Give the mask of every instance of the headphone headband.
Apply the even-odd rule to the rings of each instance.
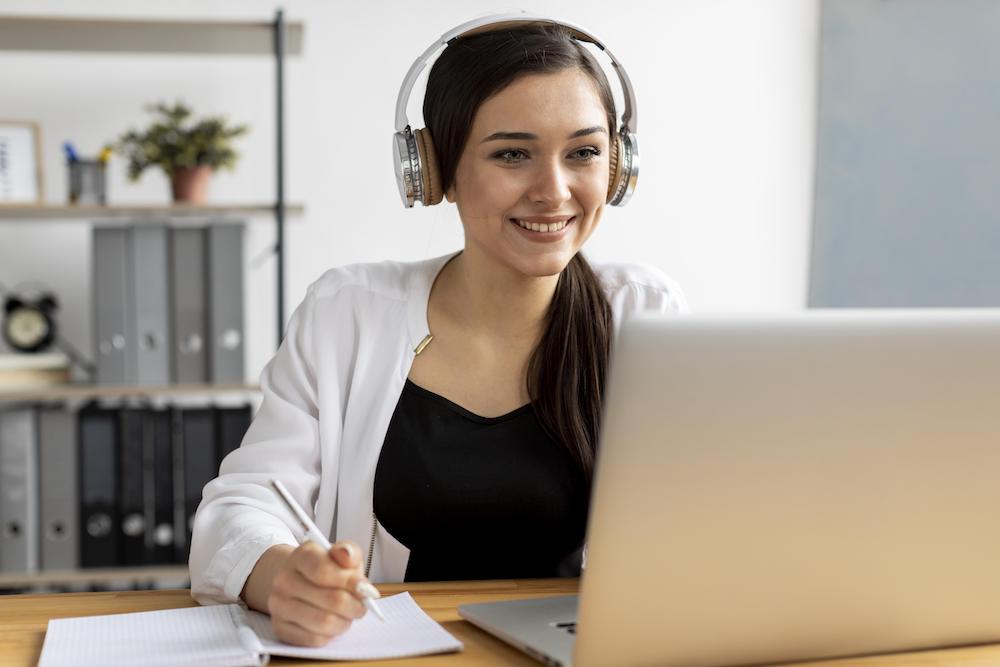
[[[408,71],[398,94],[395,115],[395,132],[403,132],[410,126],[406,114],[406,108],[410,94],[417,78],[433,55],[454,40],[460,37],[499,28],[544,23],[557,25],[568,29],[575,38],[593,44],[604,52],[611,61],[623,89],[624,109],[621,120],[622,124],[621,132],[631,134],[637,133],[636,102],[634,92],[629,78],[624,68],[609,50],[600,41],[587,31],[571,23],[525,12],[488,15],[462,24],[445,33],[418,57]]]

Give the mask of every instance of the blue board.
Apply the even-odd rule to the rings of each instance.
[[[1000,306],[1000,2],[993,0],[823,0],[822,9],[817,166],[809,303],[816,307]]]

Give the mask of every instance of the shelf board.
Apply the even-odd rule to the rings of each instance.
[[[199,218],[199,223],[204,218],[218,217],[228,215],[261,216],[274,214],[275,204],[243,204],[179,205],[175,204],[153,205],[8,205],[0,204],[0,221],[49,220],[93,220],[135,218],[155,220],[165,218]],[[304,211],[303,204],[286,204],[285,209],[286,215],[293,216],[301,215]]]
[[[184,384],[157,386],[69,384],[18,390],[0,390],[0,402],[33,402],[124,398],[135,397],[174,397],[198,395],[211,396],[220,396],[255,393],[259,392],[259,386],[238,384]]]
[[[13,51],[106,52],[239,55],[274,55],[273,23],[269,21],[193,21],[59,17],[3,16],[0,20],[0,50]],[[286,21],[285,55],[302,55],[303,26],[301,22]]]
[[[47,571],[31,573],[20,573],[0,572],[0,588],[12,588],[81,583],[122,583],[134,581],[182,580],[189,578],[189,568],[185,565],[170,565],[166,566],[141,566],[137,567],[84,569],[64,571]]]

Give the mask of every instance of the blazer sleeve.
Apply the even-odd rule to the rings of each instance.
[[[224,459],[218,477],[206,485],[194,522],[189,564],[193,599],[203,604],[240,602],[239,597],[246,580],[260,556],[270,547],[279,544],[297,545],[293,519],[270,486],[271,477],[279,478],[304,507],[311,507],[320,482],[317,387],[313,350],[315,288],[311,287],[305,299],[292,316],[284,340],[260,376],[262,403],[240,446]]]

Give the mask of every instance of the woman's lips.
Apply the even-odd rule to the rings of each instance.
[[[576,215],[568,218],[528,218],[524,219],[510,218],[510,221],[522,235],[531,240],[545,242],[556,241],[564,237],[567,231],[576,221]],[[536,222],[540,220],[547,220],[550,222]]]

